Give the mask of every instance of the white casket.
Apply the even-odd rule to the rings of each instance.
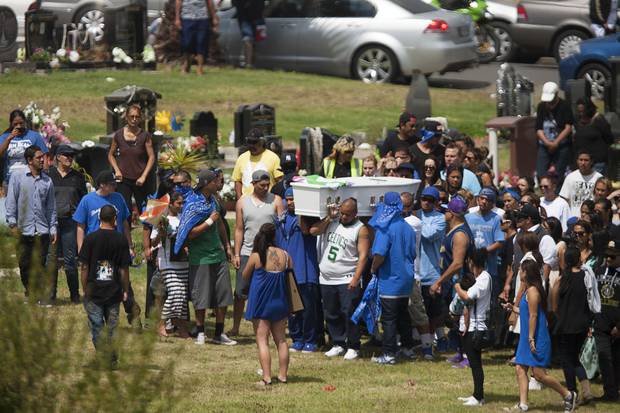
[[[306,182],[291,182],[295,200],[295,211],[297,215],[309,216],[323,218],[327,215],[328,204],[339,204],[346,199],[352,197],[358,201],[358,216],[372,216],[376,205],[381,202],[386,192],[407,192],[415,194],[421,180],[395,177],[351,177],[349,178],[339,178],[328,180],[322,184],[313,184]]]

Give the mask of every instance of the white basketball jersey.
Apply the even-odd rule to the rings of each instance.
[[[354,275],[359,258],[357,246],[359,231],[363,227],[363,223],[359,220],[349,226],[345,226],[336,221],[331,223],[328,227],[327,231],[321,236],[321,250],[319,266],[320,272],[320,284],[329,285],[333,285],[348,284]]]

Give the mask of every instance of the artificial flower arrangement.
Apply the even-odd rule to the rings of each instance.
[[[49,64],[52,58],[51,54],[46,50],[42,48],[36,48],[32,54],[29,60],[36,63],[40,63]]]
[[[201,137],[179,137],[162,145],[159,156],[159,166],[165,169],[186,170],[191,173],[195,173],[207,166],[207,159],[205,156],[208,150],[205,140]],[[163,134],[160,130],[154,133]]]
[[[56,106],[51,111],[51,113],[46,113],[43,109],[39,107],[37,103],[31,101],[23,110],[29,123],[33,129],[38,131],[43,137],[50,148],[52,144],[69,143],[72,141],[64,134],[70,126],[68,122],[61,119],[62,116],[60,108]]]
[[[514,174],[509,170],[506,171],[500,172],[498,179],[498,186],[500,190],[510,188],[514,188],[517,186],[517,182],[520,176]]]
[[[219,193],[223,201],[236,201],[236,194],[234,182],[231,179],[230,174],[224,174],[224,185],[222,189]]]

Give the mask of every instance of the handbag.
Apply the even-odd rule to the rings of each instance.
[[[599,365],[597,348],[595,339],[591,334],[585,341],[581,350],[579,359],[586,372],[587,378],[591,380],[596,374],[599,369]]]
[[[287,293],[290,313],[296,313],[304,310],[304,306],[296,279],[293,269],[286,269]]]

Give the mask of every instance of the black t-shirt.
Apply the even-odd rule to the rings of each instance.
[[[598,287],[601,300],[601,312],[594,315],[596,329],[608,333],[614,327],[620,328],[620,274],[614,268],[605,268],[600,274],[596,274],[598,282]]]
[[[557,321],[554,328],[554,334],[578,334],[585,333],[588,329],[591,323],[591,316],[588,303],[587,295],[587,291],[584,280],[585,274],[582,269],[578,272],[572,272],[568,274],[563,274],[560,280],[560,286],[559,299],[557,313]]]
[[[516,233],[503,242],[498,254],[499,262],[498,272],[500,279],[506,280],[506,272],[508,267],[513,265],[512,264],[514,252],[514,240]]]
[[[420,140],[419,136],[416,134],[411,135],[407,140],[403,140],[399,138],[397,130],[391,130],[387,132],[387,136],[380,150],[380,154],[383,158],[388,152],[392,152],[392,155],[394,155],[396,150],[402,148],[409,148]]]
[[[426,160],[432,155],[437,159],[438,163],[438,171],[444,170],[444,159],[445,147],[440,144],[434,146],[429,154],[424,153],[418,146],[416,143],[409,148],[409,150],[412,156],[413,163],[416,168],[420,177],[424,176],[424,165]]]
[[[86,195],[86,184],[84,176],[80,173],[73,169],[63,178],[55,166],[51,166],[49,170],[48,174],[52,180],[54,187],[56,205],[58,218],[71,218],[77,207],[82,197]]]
[[[586,149],[591,153],[593,163],[608,162],[609,147],[613,142],[613,137],[609,123],[603,117],[599,115],[589,123],[584,125],[577,123],[575,126],[576,131],[573,137],[575,153],[582,149]]]
[[[79,261],[88,265],[88,275],[86,293],[88,299],[99,305],[112,304],[122,301],[122,289],[120,268],[128,268],[131,261],[128,242],[124,235],[114,230],[100,229],[86,236],[79,254]]]
[[[536,126],[536,130],[545,130],[544,120],[548,120],[554,124],[555,134],[556,136],[564,129],[567,124],[573,125],[574,124],[572,112],[569,104],[563,100],[561,98],[556,106],[551,110],[546,110],[546,102],[540,102],[537,107]],[[570,135],[562,141],[561,145],[567,145],[570,141]],[[549,135],[549,131],[545,131],[545,135]]]

